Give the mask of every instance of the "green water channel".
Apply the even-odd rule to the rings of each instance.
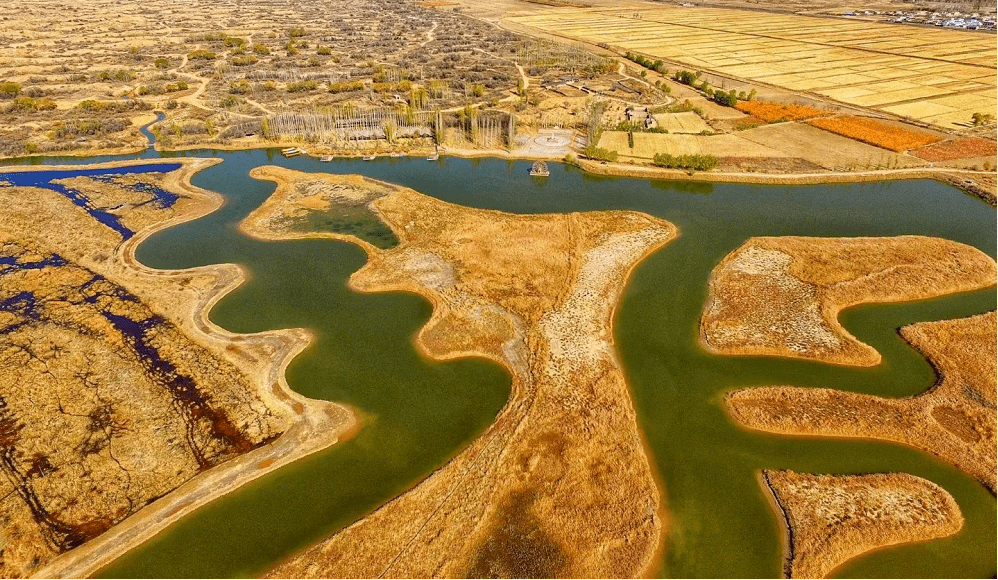
[[[403,185],[457,204],[521,213],[635,209],[673,221],[682,235],[637,267],[618,308],[615,327],[618,348],[668,509],[668,537],[659,575],[687,577],[777,577],[781,571],[780,529],[755,477],[759,469],[790,469],[819,473],[909,472],[938,483],[955,497],[967,521],[963,530],[954,537],[885,550],[858,558],[838,571],[841,577],[988,577],[996,573],[996,507],[994,497],[973,479],[929,455],[897,445],[874,441],[773,436],[739,429],[723,414],[723,393],[738,387],[774,384],[836,388],[889,396],[908,396],[929,388],[936,378],[928,363],[897,336],[896,328],[915,321],[962,317],[996,308],[995,289],[900,305],[866,305],[842,313],[845,328],[883,353],[884,363],[873,369],[859,369],[763,357],[717,357],[697,345],[697,323],[710,271],[722,257],[753,235],[841,236],[926,234],[968,243],[995,257],[996,210],[981,201],[932,180],[788,187],[665,182],[590,176],[556,163],[548,180],[530,179],[528,162],[446,159],[317,162],[306,158],[284,159],[270,151],[189,153],[221,156],[225,162],[195,175],[194,184],[226,195],[226,205],[207,217],[160,232],[139,246],[138,259],[152,267],[177,268],[224,262],[242,263],[253,273],[250,281],[221,301],[211,312],[212,321],[238,333],[299,326],[313,329],[318,340],[288,367],[288,384],[307,396],[349,403],[361,411],[366,425],[354,439],[306,458],[251,483],[197,511],[104,569],[104,577],[205,577],[259,575],[275,563],[347,525],[414,484],[451,457],[489,425],[508,397],[509,377],[501,367],[477,359],[435,364],[417,355],[412,338],[431,313],[427,302],[407,294],[357,294],[346,289],[346,280],[364,261],[363,251],[350,244],[324,240],[261,243],[241,235],[235,226],[273,191],[275,185],[247,177],[251,167],[271,163],[306,171],[358,173]]]

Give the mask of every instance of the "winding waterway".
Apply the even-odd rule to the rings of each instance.
[[[682,235],[636,268],[614,320],[617,346],[668,507],[667,543],[658,573],[663,576],[778,577],[781,569],[779,526],[755,478],[759,468],[788,469],[817,473],[908,472],[937,482],[955,497],[967,521],[963,530],[954,537],[884,550],[853,561],[837,572],[844,577],[988,577],[996,573],[995,498],[975,480],[931,456],[902,446],[874,441],[773,436],[739,429],[723,413],[722,394],[736,387],[773,384],[828,387],[892,396],[911,396],[931,386],[936,377],[927,362],[897,336],[896,327],[916,321],[960,317],[995,309],[995,289],[906,304],[859,306],[842,313],[844,327],[883,353],[882,365],[867,370],[764,357],[717,357],[697,345],[697,323],[712,266],[749,237],[762,235],[879,236],[917,234],[937,236],[973,245],[995,257],[996,213],[990,206],[951,187],[929,180],[793,187],[669,182],[592,176],[556,163],[546,181],[529,178],[527,161],[441,159],[437,164],[418,159],[319,162],[308,158],[283,159],[272,150],[182,153],[222,157],[225,161],[194,176],[194,185],[223,193],[227,204],[208,216],[153,235],[138,248],[138,259],[151,267],[178,268],[225,262],[243,263],[252,273],[250,281],[218,303],[211,313],[213,322],[238,333],[299,326],[313,329],[318,339],[288,367],[288,383],[303,395],[349,403],[364,415],[364,427],[354,439],[306,458],[251,483],[196,512],[114,563],[102,574],[115,577],[201,577],[254,575],[358,518],[419,481],[487,427],[507,399],[510,378],[501,367],[478,359],[438,363],[419,357],[411,340],[430,314],[428,302],[408,294],[358,294],[346,289],[346,279],[365,261],[363,251],[350,244],[328,240],[261,242],[244,237],[235,226],[273,191],[274,185],[247,177],[256,165],[275,164],[299,170],[362,174],[407,186],[460,205],[523,213],[633,209],[675,222]],[[32,163],[81,163],[79,158],[31,160]],[[160,156],[151,150],[136,158]]]

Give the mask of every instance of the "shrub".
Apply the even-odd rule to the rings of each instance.
[[[584,153],[587,158],[595,160],[614,162],[618,160],[618,155],[617,151],[612,151],[604,148],[600,148],[593,144],[590,144],[585,148]]]
[[[249,66],[258,63],[258,57],[251,55],[246,56],[239,56],[232,58],[231,62],[235,66]]]
[[[665,153],[654,154],[653,161],[653,165],[661,167],[678,169],[707,171],[715,168],[718,164],[718,160],[715,156],[707,154],[689,154],[676,156]]]
[[[714,92],[712,99],[719,104],[730,107],[735,107],[738,103],[738,99],[736,90],[732,89],[726,93],[720,90]]]
[[[0,83],[0,98],[11,98],[15,97],[21,93],[21,87],[18,83],[9,81],[7,82]]]
[[[313,80],[305,80],[296,82],[288,83],[286,87],[287,92],[294,93],[311,91],[317,89],[317,83]]]
[[[154,60],[154,66],[159,69],[167,69],[170,64],[168,59],[164,57],[160,57]]]
[[[258,43],[253,45],[252,49],[256,54],[261,55],[270,55],[270,49],[264,45]]]
[[[691,71],[681,70],[676,72],[673,76],[674,80],[687,85],[692,86],[697,79],[697,75]]]
[[[189,60],[213,60],[217,57],[216,53],[204,49],[200,49],[192,52],[187,55]]]
[[[329,83],[329,93],[335,93],[350,92],[360,90],[364,88],[364,83],[360,81],[347,81],[345,82]]]
[[[331,47],[327,46],[319,46],[317,50],[317,55],[327,56],[332,54],[332,50]]]
[[[979,126],[988,125],[994,122],[995,118],[993,114],[988,114],[979,112],[975,112],[972,116],[972,122],[974,126]]]
[[[37,99],[27,96],[18,96],[13,101],[13,109],[17,110],[36,111],[53,110],[57,107],[55,103],[52,99],[44,98]]]
[[[246,94],[251,92],[251,87],[248,81],[244,79],[237,81],[233,81],[230,85],[229,89],[229,93],[234,94]]]

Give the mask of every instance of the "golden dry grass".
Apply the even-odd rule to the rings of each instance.
[[[700,321],[702,345],[718,354],[783,356],[821,360],[829,363],[868,366],[880,364],[879,352],[850,335],[837,320],[839,310],[860,303],[909,301],[995,285],[995,261],[976,248],[943,239],[920,236],[901,236],[892,238],[836,238],[774,237],[752,238],[721,261],[711,273],[708,300]]]
[[[213,160],[181,160],[182,168],[169,173],[134,175],[99,180],[83,177],[60,181],[87,198],[92,207],[111,208],[136,235],[128,239],[93,218],[67,198],[49,189],[0,185],[0,256],[0,302],[16,306],[0,311],[0,446],[6,459],[0,467],[0,509],[3,576],[84,577],[202,504],[269,470],[256,464],[270,457],[274,469],[309,451],[332,443],[354,419],[347,409],[330,403],[309,401],[289,391],[283,379],[283,365],[308,342],[303,333],[294,330],[240,338],[209,325],[204,311],[242,278],[236,267],[207,268],[196,271],[151,271],[135,262],[132,252],[143,236],[171,224],[199,216],[219,206],[220,197],[189,186],[190,175]],[[139,182],[176,192],[180,199],[170,208],[151,203],[152,194],[131,187]],[[305,428],[305,423],[322,415],[317,433]],[[131,324],[143,327],[141,337],[128,333]]]
[[[652,562],[661,535],[660,502],[642,446],[631,401],[613,352],[610,322],[619,292],[632,267],[650,252],[671,240],[677,232],[672,224],[638,213],[621,211],[550,215],[515,215],[451,205],[404,188],[358,177],[300,173],[273,167],[255,168],[250,175],[278,182],[276,194],[240,226],[255,235],[280,239],[309,235],[273,227],[272,215],[300,212],[295,198],[304,183],[309,191],[367,184],[371,208],[393,229],[401,244],[385,251],[336,232],[321,235],[358,242],[368,253],[369,262],[351,277],[350,286],[364,292],[407,291],[425,295],[434,305],[433,316],[418,334],[417,345],[437,360],[480,355],[505,365],[512,374],[511,398],[488,430],[453,459],[415,487],[354,524],[272,570],[272,577],[358,576],[539,577],[633,576],[643,573]],[[339,194],[327,197],[336,204]]]
[[[789,471],[762,471],[762,483],[774,499],[779,516],[784,520],[786,534],[784,576],[790,578],[824,578],[845,561],[872,550],[898,544],[920,541],[952,535],[963,527],[963,515],[951,495],[932,482],[904,473],[839,476],[806,474]]]
[[[890,125],[867,118],[859,117],[837,117],[832,118],[813,119],[807,122],[816,127],[892,151],[900,152],[930,144],[940,140],[940,138],[930,134],[904,129],[894,125]]]
[[[738,134],[698,135],[637,132],[633,134],[634,148],[629,147],[627,133],[619,131],[604,131],[599,142],[599,147],[615,151],[622,157],[646,160],[651,160],[658,152],[673,155],[702,154],[711,154],[717,157],[774,158],[787,157],[785,153],[746,139]]]
[[[767,101],[740,101],[736,106],[737,109],[767,121],[774,121],[782,119],[789,120],[798,120],[807,119],[827,114],[827,112],[814,108]]]
[[[877,438],[901,443],[924,450],[945,460],[979,480],[994,493],[996,482],[996,382],[996,314],[992,312],[962,319],[919,323],[901,329],[902,336],[930,360],[940,378],[932,389],[915,397],[894,399],[834,390],[785,387],[750,388],[733,392],[727,398],[727,405],[735,420],[746,427],[780,434]]]

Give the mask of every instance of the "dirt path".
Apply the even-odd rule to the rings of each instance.
[[[426,33],[427,40],[426,40],[419,45],[421,48],[426,46],[429,43],[435,40],[435,36],[434,32],[438,26],[438,22],[434,20],[431,27]]]

